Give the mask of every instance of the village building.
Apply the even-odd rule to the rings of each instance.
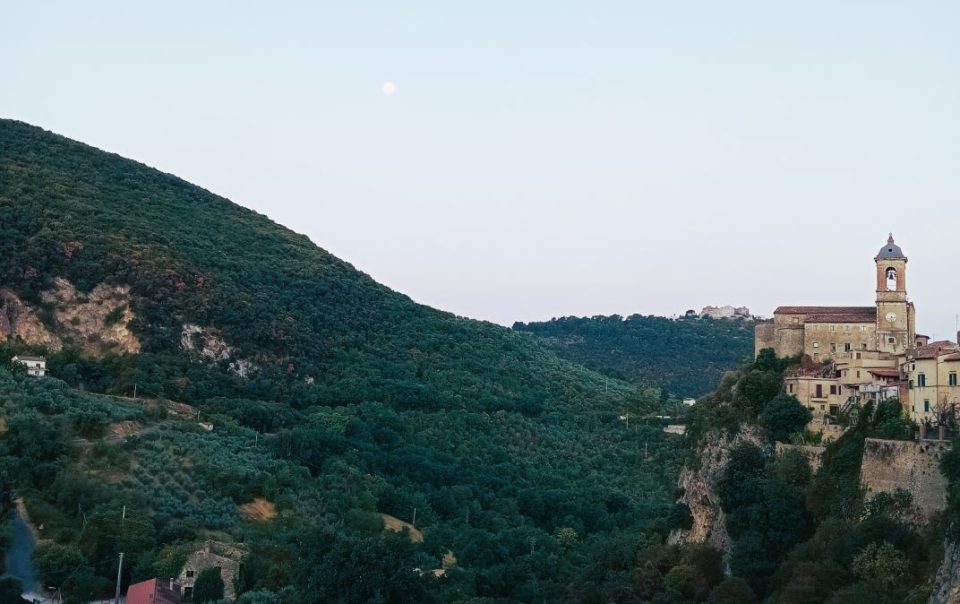
[[[202,571],[211,568],[219,569],[224,585],[224,600],[231,601],[236,600],[236,588],[235,583],[240,564],[246,552],[239,547],[214,541],[206,541],[201,549],[190,555],[182,570],[177,582],[182,586],[182,593],[185,600],[191,599],[197,578]]]
[[[36,377],[44,377],[47,371],[45,358],[40,356],[33,356],[19,355],[12,358],[12,362],[23,366],[26,368],[28,375]]]
[[[908,258],[891,236],[874,258],[876,277],[875,304],[870,306],[781,306],[776,309],[772,320],[757,322],[755,333],[755,353],[770,348],[780,357],[800,357],[800,367],[785,377],[785,389],[813,412],[815,421],[821,421],[859,404],[896,398],[914,421],[923,422],[937,419],[938,414],[960,402],[960,389],[957,376],[960,371],[960,346],[950,341],[930,342],[928,336],[916,333],[916,308],[907,295],[906,271]]]

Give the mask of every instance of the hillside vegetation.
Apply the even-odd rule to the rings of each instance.
[[[6,316],[28,317],[32,332],[55,334],[61,346],[21,337],[2,346],[0,362],[24,351],[47,353],[54,378],[30,379],[8,364],[0,370],[0,415],[8,429],[0,436],[0,487],[23,496],[46,541],[38,552],[38,568],[46,584],[62,586],[70,602],[107,594],[119,550],[128,554],[124,582],[175,575],[186,551],[205,538],[244,543],[250,552],[238,588],[250,602],[610,601],[636,591],[637,551],[657,545],[667,530],[682,444],[653,424],[620,419],[648,415],[657,407],[654,394],[559,358],[523,334],[418,305],[268,219],[175,177],[18,122],[0,120],[0,288]],[[120,347],[81,329],[74,304],[88,304],[105,290],[115,305],[102,319],[104,329],[127,328],[137,341]],[[382,513],[412,523],[424,534],[422,544],[383,530]],[[260,521],[242,512],[255,502],[277,516]],[[439,577],[432,573],[450,551],[458,562]],[[209,433],[196,425],[197,412],[215,428]],[[130,396],[137,387],[139,401],[104,395]],[[124,504],[128,515],[116,531]]]
[[[565,317],[544,322],[514,323],[514,330],[532,334],[543,344],[564,358],[610,375],[637,383],[648,384],[682,397],[696,397],[710,392],[715,388],[724,372],[736,368],[753,354],[753,322],[744,320],[713,320],[709,318],[683,318],[674,320],[663,317],[634,315],[624,318],[618,315],[586,317]]]

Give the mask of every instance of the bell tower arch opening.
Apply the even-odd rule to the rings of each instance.
[[[915,326],[915,315],[912,303],[908,301],[906,289],[906,269],[908,260],[902,250],[895,242],[891,233],[886,244],[879,251],[875,258],[877,282],[876,294],[877,314],[877,350],[895,354],[900,354],[913,345]]]

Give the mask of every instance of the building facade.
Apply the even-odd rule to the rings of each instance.
[[[929,337],[916,334],[916,308],[907,295],[907,257],[891,236],[874,258],[876,281],[874,306],[781,306],[776,309],[772,320],[757,322],[755,334],[755,352],[770,348],[780,357],[799,357],[800,366],[785,378],[786,392],[795,396],[820,419],[836,414],[854,405],[869,401],[897,398],[914,421],[935,421],[939,415],[960,402],[960,387],[956,384],[960,370],[960,350],[956,343],[947,341],[929,342]]]
[[[35,377],[44,377],[47,371],[46,364],[46,360],[44,357],[19,355],[12,358],[12,362],[21,365],[25,367],[28,375]]]

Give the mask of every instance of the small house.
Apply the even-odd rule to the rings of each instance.
[[[36,377],[45,377],[47,370],[45,357],[37,356],[31,356],[19,355],[12,358],[12,362],[23,366],[26,368],[28,375]]]

